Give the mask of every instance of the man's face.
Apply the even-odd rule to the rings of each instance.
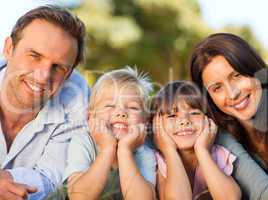
[[[10,106],[15,106],[16,108],[31,109],[38,109],[50,98],[55,94],[72,71],[72,67],[75,61],[77,54],[77,41],[65,31],[55,25],[43,20],[35,20],[23,29],[19,42],[14,46],[10,37],[6,39],[4,50],[4,54],[7,60],[7,70],[5,78],[5,83],[7,86],[8,90],[6,91]]]

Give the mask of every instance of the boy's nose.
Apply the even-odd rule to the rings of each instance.
[[[128,118],[128,114],[127,113],[124,109],[120,108],[119,108],[115,110],[115,115],[117,118],[121,118],[125,119]]]

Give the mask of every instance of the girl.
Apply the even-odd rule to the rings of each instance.
[[[159,91],[152,103],[151,107],[154,135],[154,140],[160,151],[156,155],[158,163],[157,179],[158,183],[158,190],[160,199],[221,199],[240,199],[241,195],[240,188],[230,175],[231,175],[235,158],[228,150],[221,146],[213,144],[217,131],[217,128],[214,122],[206,116],[206,105],[204,99],[200,94],[199,90],[191,84],[187,82],[172,82]]]

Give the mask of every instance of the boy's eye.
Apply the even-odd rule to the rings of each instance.
[[[139,110],[140,108],[135,106],[131,106],[127,108],[130,108],[128,109],[135,110]]]
[[[104,106],[107,108],[114,108],[115,106],[116,105],[108,104]]]

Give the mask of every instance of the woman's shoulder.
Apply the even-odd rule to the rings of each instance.
[[[237,141],[235,137],[226,131],[222,130],[220,130],[216,138],[215,144],[221,145],[230,151],[237,156],[246,152],[246,151],[240,142]]]

